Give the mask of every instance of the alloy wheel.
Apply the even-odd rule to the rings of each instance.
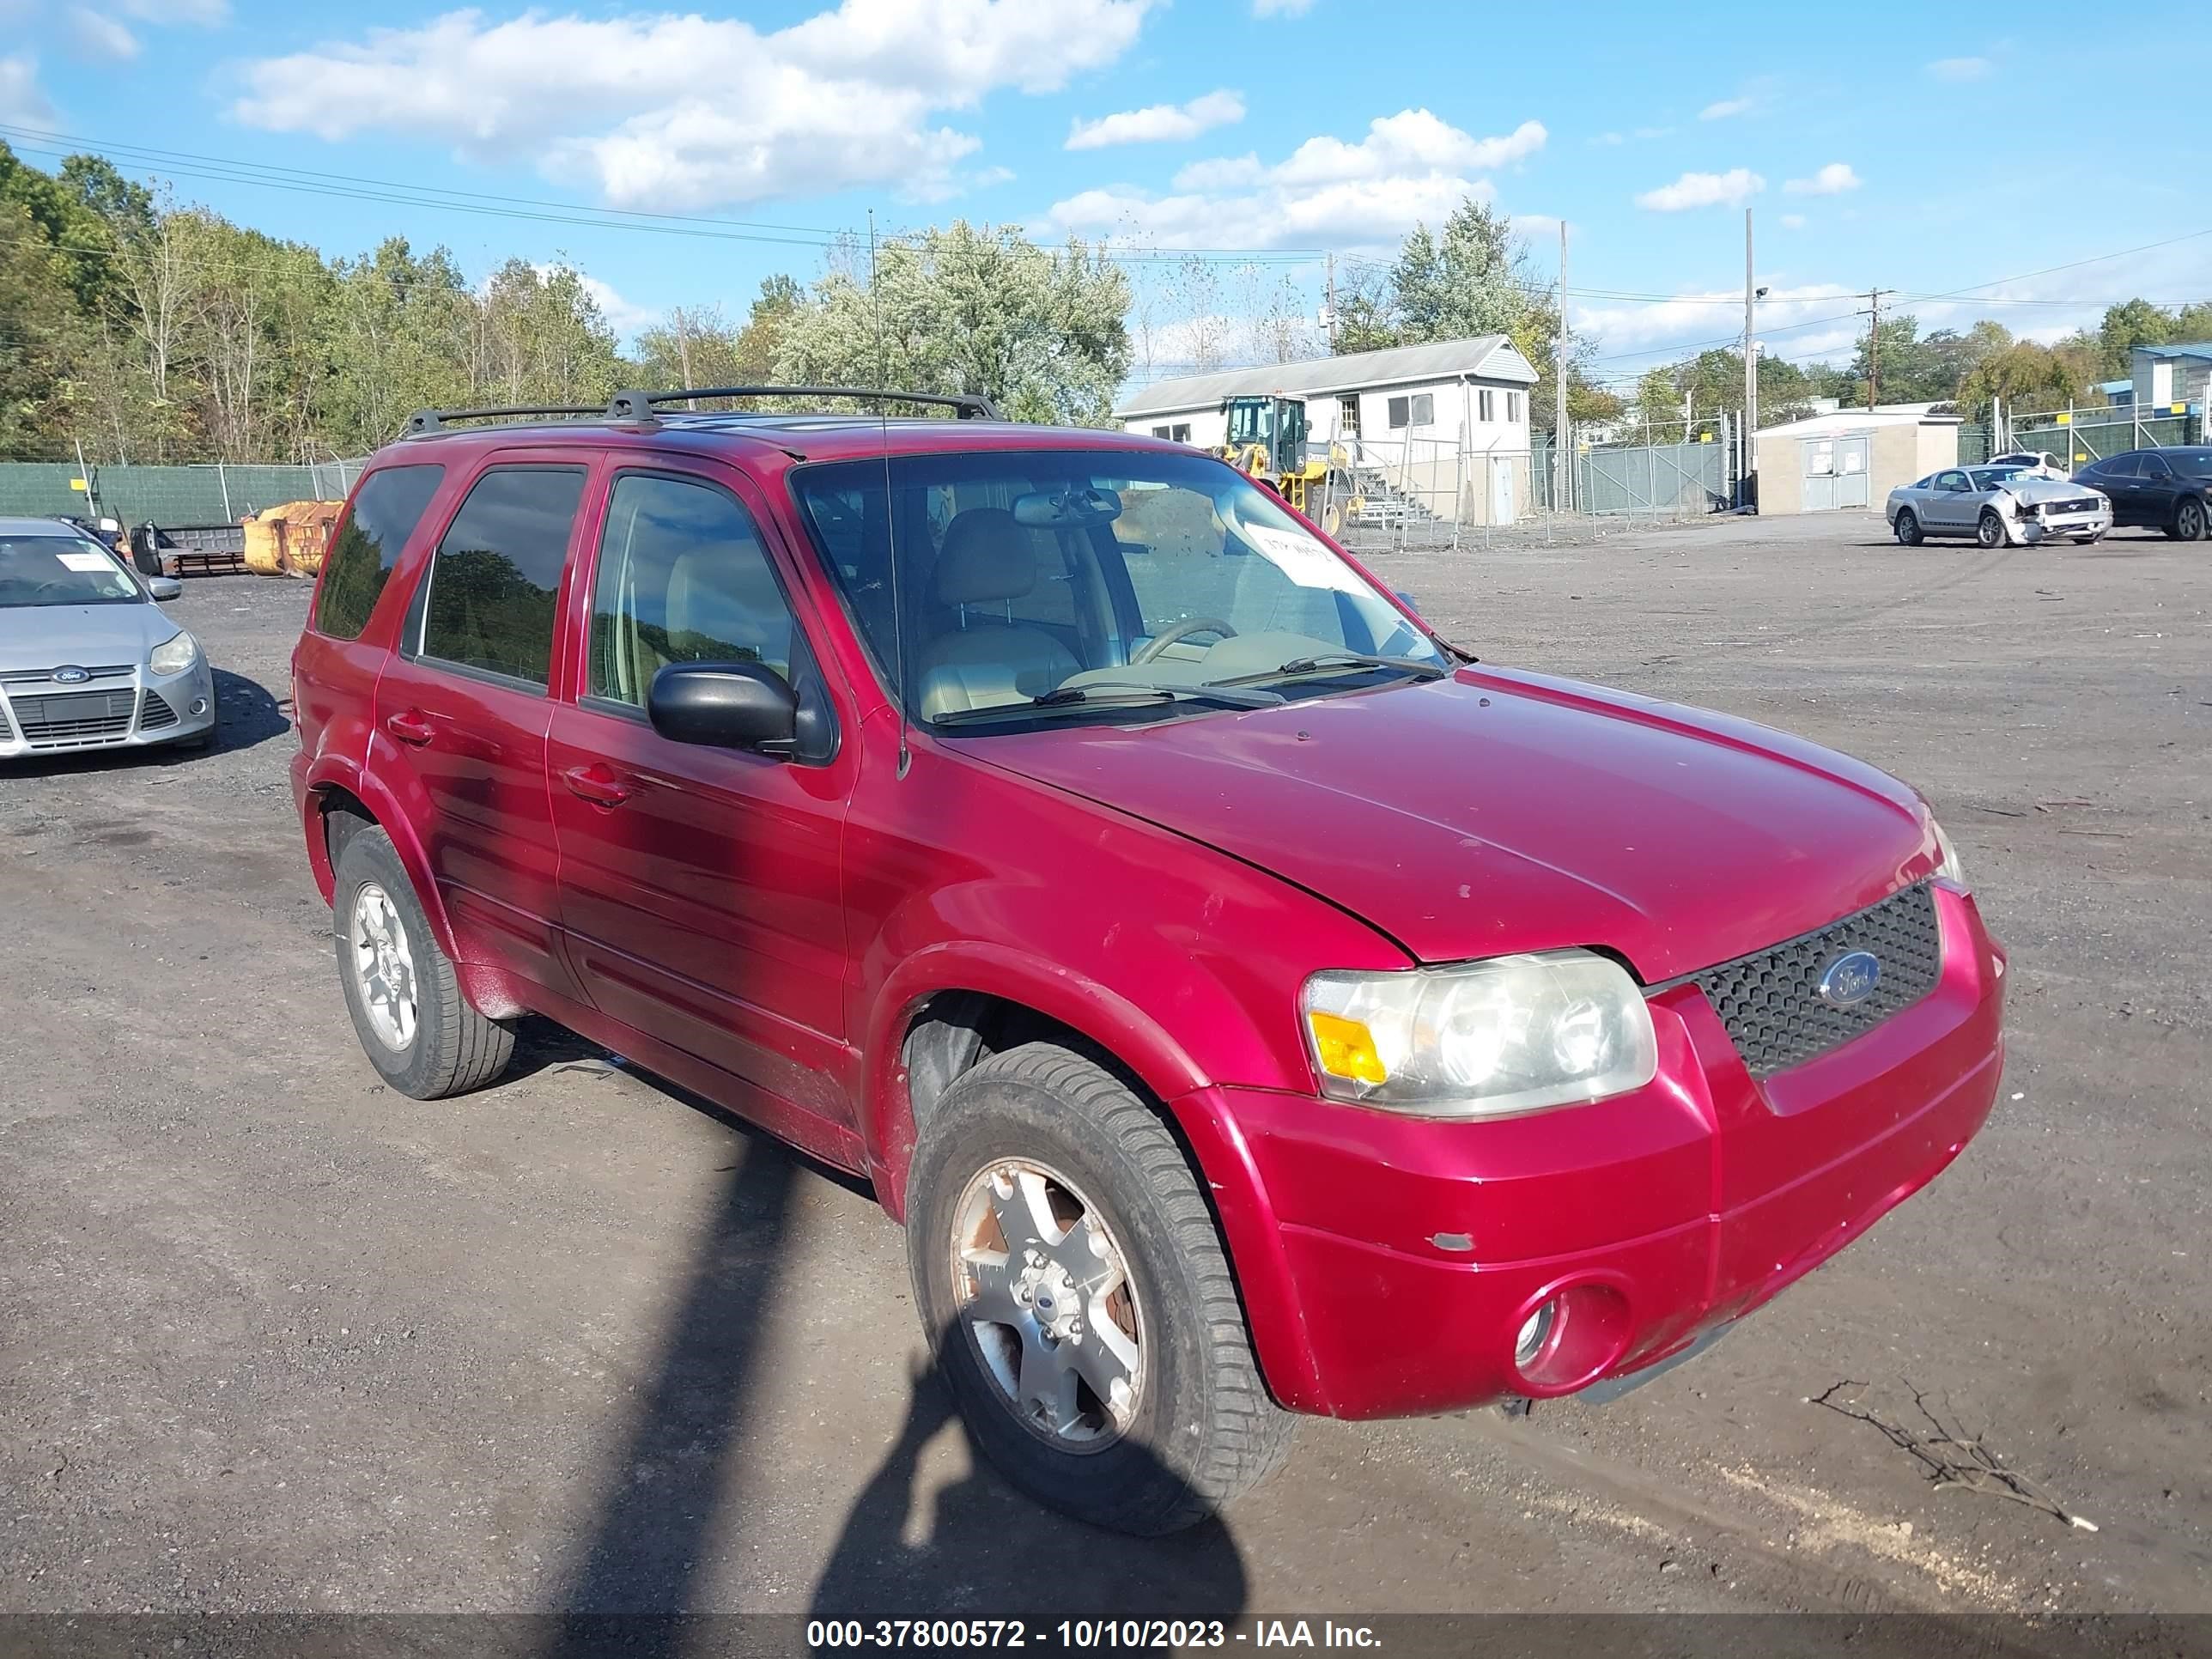
[[[356,892],[349,932],[351,965],[362,1006],[376,1037],[394,1052],[404,1051],[413,1043],[419,1024],[417,978],[406,928],[392,899],[381,884],[365,882]]]
[[[1146,1382],[1143,1322],[1126,1256],[1103,1217],[1065,1175],[1027,1158],[996,1161],[969,1180],[955,1209],[951,1246],[953,1286],[960,1316],[1004,1404],[1025,1426],[1063,1450],[1088,1453],[1119,1440],[1134,1417]]]

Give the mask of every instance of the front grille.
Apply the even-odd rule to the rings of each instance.
[[[162,729],[178,723],[179,717],[173,708],[158,693],[149,690],[145,695],[138,725],[142,732]]]
[[[1865,1032],[1925,996],[1936,984],[1942,965],[1940,928],[1931,890],[1922,882],[1822,929],[1690,976],[1707,995],[1752,1075],[1761,1079],[1809,1060]],[[1861,950],[1876,957],[1881,967],[1874,994],[1855,1006],[1838,1007],[1820,999],[1817,988],[1825,971],[1839,956]]]
[[[16,696],[11,699],[14,714],[26,739],[34,745],[62,745],[97,741],[127,735],[137,702],[137,692],[125,689],[111,691],[40,696]]]
[[[2047,516],[2051,516],[2094,513],[2100,509],[2103,503],[2092,496],[2046,502],[2040,510]]]
[[[0,672],[0,685],[13,690],[47,689],[53,686],[53,668]],[[129,677],[133,672],[131,664],[100,665],[56,665],[82,666],[92,680]]]

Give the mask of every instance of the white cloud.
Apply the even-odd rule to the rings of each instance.
[[[1863,181],[1848,163],[1834,162],[1822,167],[1810,178],[1789,179],[1784,185],[1784,192],[1796,195],[1835,195],[1860,188]]]
[[[49,129],[56,121],[56,112],[38,84],[36,59],[26,52],[0,56],[0,119],[13,124]]]
[[[659,319],[659,311],[629,301],[605,281],[580,271],[576,274],[580,286],[597,305],[608,325],[621,339],[630,340],[640,331]],[[541,276],[550,273],[550,266],[538,266]]]
[[[1315,0],[1252,0],[1252,13],[1257,18],[1303,15],[1311,9]]]
[[[1954,82],[1971,82],[1985,78],[1994,72],[1994,64],[1986,58],[1972,56],[1939,59],[1926,65],[1926,72],[1938,80]]]
[[[1754,100],[1748,95],[1713,102],[1701,109],[1698,115],[1700,120],[1710,121],[1733,118],[1750,112],[1754,106]]]
[[[67,15],[66,29],[72,47],[80,56],[96,61],[122,61],[137,57],[140,43],[127,27],[112,19],[84,5],[71,7]]]
[[[1602,147],[1617,147],[1626,142],[1620,131],[1607,131],[1595,136],[1589,141],[1592,145]]]
[[[471,155],[502,160],[531,155],[550,176],[586,179],[613,205],[684,210],[864,185],[896,185],[921,195],[945,188],[956,164],[981,145],[974,136],[937,123],[944,112],[971,110],[993,91],[1054,92],[1076,74],[1114,63],[1135,40],[1153,0],[1066,0],[1048,8],[1012,0],[848,0],[770,33],[735,20],[688,15],[550,16],[534,11],[500,22],[475,9],[450,12],[415,27],[372,27],[362,39],[246,64],[232,117],[247,125],[340,140],[372,129],[432,136]]]
[[[1236,92],[1224,89],[1206,94],[1182,105],[1157,105],[1085,121],[1073,120],[1065,148],[1070,150],[1100,149],[1118,144],[1189,140],[1213,128],[1242,121],[1246,112],[1243,99]]]
[[[1765,179],[1748,169],[1738,167],[1725,173],[1686,172],[1674,183],[1641,193],[1634,198],[1638,206],[1655,211],[1674,212],[1717,205],[1740,206],[1765,188]]]
[[[1778,222],[1782,228],[1792,230],[1804,229],[1808,222],[1804,215],[1795,213],[1784,213],[1779,216]]]
[[[1265,163],[1255,155],[1200,161],[1176,173],[1170,195],[1157,196],[1123,185],[1088,190],[1054,204],[1048,216],[1058,229],[1135,234],[1165,247],[1348,246],[1395,239],[1419,220],[1437,225],[1468,197],[1488,199],[1492,187],[1475,175],[1495,170],[1540,150],[1548,137],[1542,125],[1530,120],[1507,135],[1477,138],[1420,108],[1371,121],[1366,137],[1354,144],[1328,135],[1309,139],[1280,162]]]

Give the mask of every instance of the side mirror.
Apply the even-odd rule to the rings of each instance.
[[[798,720],[798,696],[790,684],[772,668],[758,662],[683,663],[666,665],[657,672],[647,694],[647,712],[655,731],[672,741],[782,756],[793,753]]]
[[[152,599],[157,601],[169,601],[179,599],[183,592],[183,584],[176,578],[166,575],[154,575],[147,578],[146,585]]]

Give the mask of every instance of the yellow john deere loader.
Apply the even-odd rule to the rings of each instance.
[[[1323,528],[1333,534],[1361,505],[1352,493],[1348,459],[1333,444],[1323,459],[1310,459],[1305,404],[1299,399],[1274,396],[1232,397],[1224,403],[1227,441],[1216,453],[1229,463],[1281,495],[1289,505],[1318,521],[1327,517]],[[1340,475],[1335,493],[1321,490],[1334,471]],[[1326,505],[1320,497],[1331,495]]]

